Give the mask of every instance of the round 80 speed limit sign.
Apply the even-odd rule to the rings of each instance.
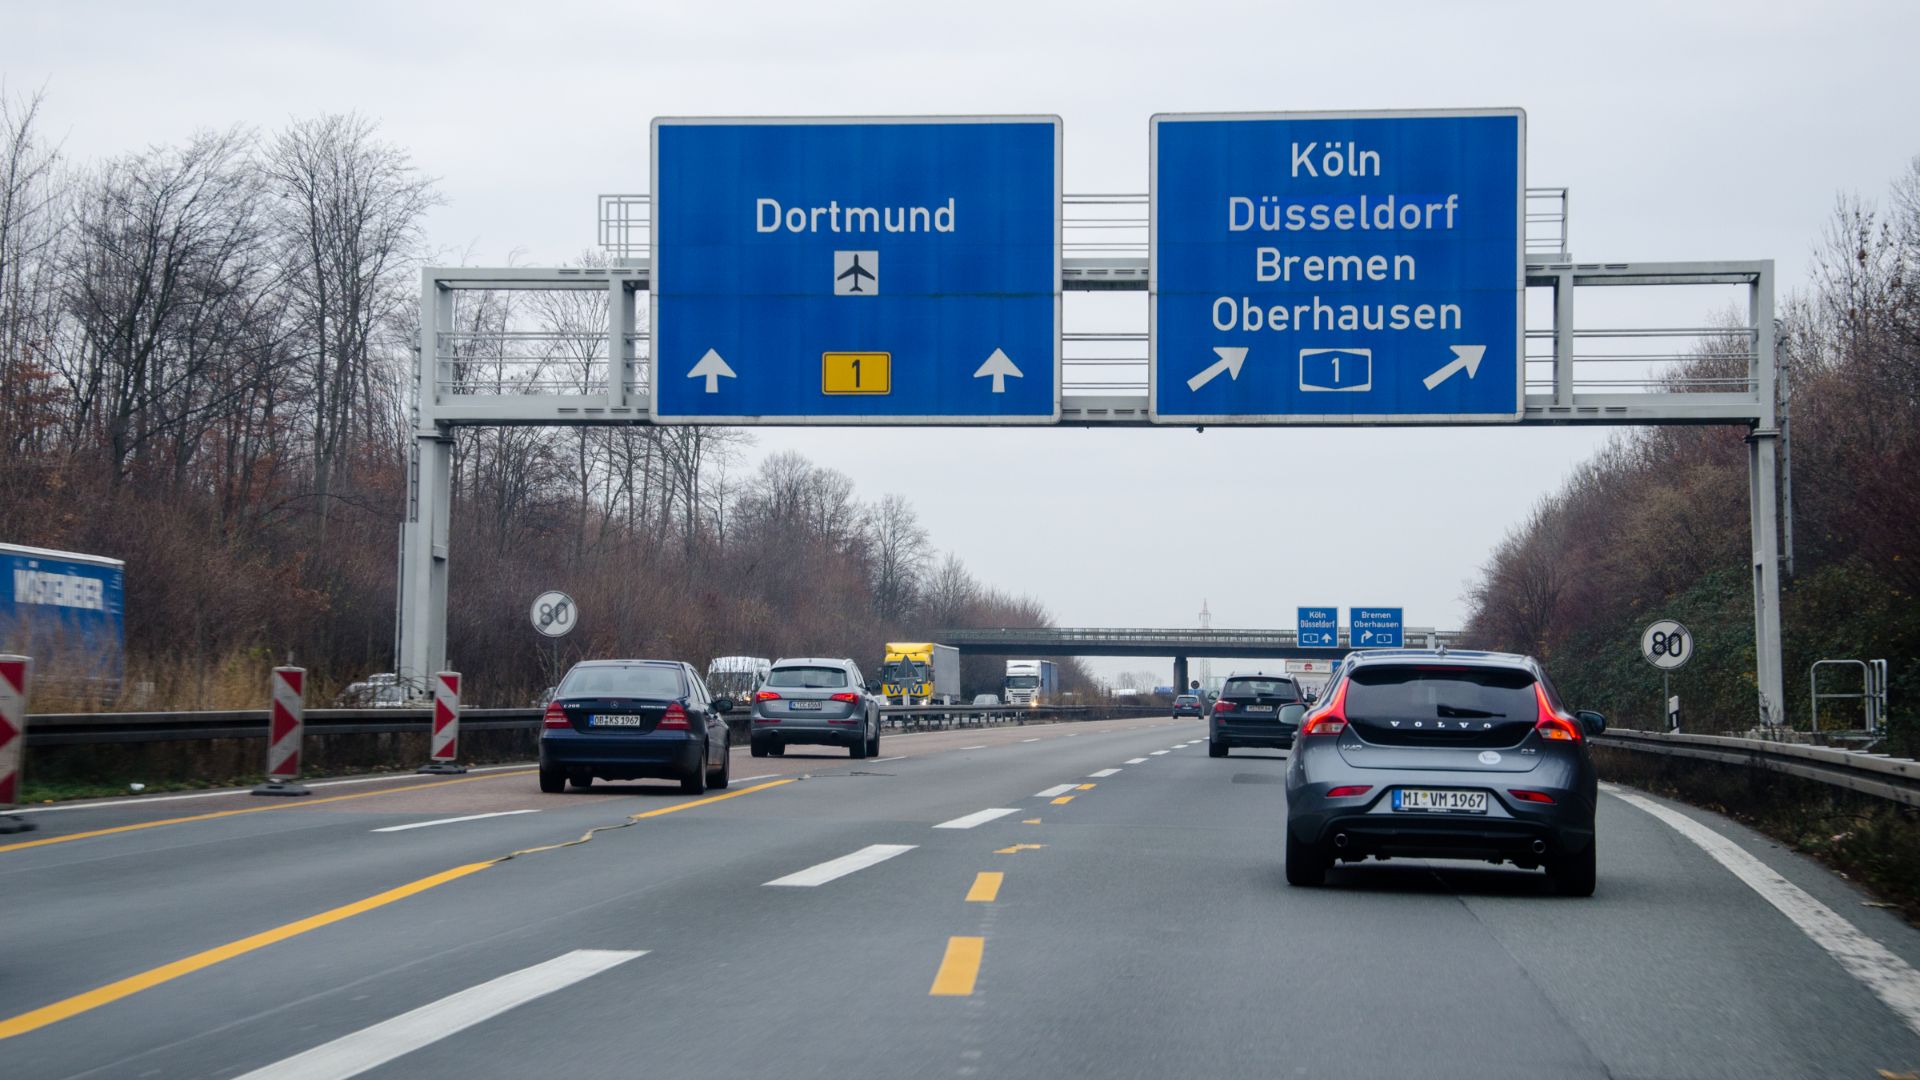
[[[1660,620],[1647,627],[1642,636],[1641,647],[1643,657],[1654,666],[1664,671],[1671,671],[1682,667],[1691,657],[1693,650],[1692,635],[1683,625],[1674,620]]]
[[[573,600],[567,593],[556,591],[549,591],[543,593],[534,600],[530,610],[530,619],[535,629],[549,637],[563,637],[572,630],[575,623],[576,611]]]

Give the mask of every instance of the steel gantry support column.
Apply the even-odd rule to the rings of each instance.
[[[1780,609],[1779,509],[1777,475],[1777,365],[1774,317],[1773,264],[1766,260],[1748,289],[1754,337],[1750,369],[1757,393],[1760,417],[1746,440],[1748,447],[1752,541],[1752,585],[1754,598],[1758,719],[1765,726],[1781,725],[1785,719],[1783,666]]]
[[[447,668],[448,557],[453,439],[449,430],[438,424],[435,415],[441,380],[440,335],[451,329],[451,297],[430,272],[422,272],[422,318],[416,357],[416,394],[413,472],[407,519],[402,528],[403,542],[399,654],[395,658],[395,672],[409,685],[424,689],[429,676]]]

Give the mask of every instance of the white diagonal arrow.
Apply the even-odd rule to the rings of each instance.
[[[992,376],[991,392],[998,394],[1005,393],[1005,377],[1023,377],[1023,374],[1003,351],[997,347],[990,356],[975,372],[973,377],[978,378]]]
[[[1486,350],[1485,345],[1456,345],[1450,347],[1456,358],[1425,378],[1424,382],[1427,389],[1431,391],[1463,369],[1470,380],[1474,377]]]
[[[704,376],[706,381],[705,392],[711,394],[718,392],[718,381],[719,377],[734,378],[738,377],[733,370],[715,350],[709,349],[689,372],[687,378],[698,378]]]
[[[1232,380],[1237,381],[1237,376],[1244,363],[1249,350],[1245,347],[1212,347],[1220,359],[1188,380],[1190,391],[1196,391],[1225,371]]]

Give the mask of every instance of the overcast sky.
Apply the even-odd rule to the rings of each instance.
[[[353,109],[375,118],[438,182],[447,203],[431,216],[431,240],[450,262],[559,264],[593,244],[596,194],[646,191],[649,118],[657,115],[1054,113],[1064,118],[1067,191],[1145,192],[1148,116],[1163,111],[1521,106],[1528,111],[1528,182],[1571,188],[1571,247],[1580,261],[1775,258],[1784,295],[1804,282],[1808,253],[1841,190],[1876,196],[1920,149],[1920,5],[1909,2],[1409,3],[845,3],[334,3],[301,5],[6,0],[0,70],[11,93],[45,88],[48,120],[71,156],[85,161],[235,123],[270,129],[293,117]],[[1464,591],[1492,545],[1603,438],[1601,429],[1231,430],[758,430],[752,456],[790,447],[852,476],[865,498],[901,490],[915,501],[939,546],[959,553],[984,582],[1042,599],[1063,626],[1188,626],[1206,600],[1219,627],[1290,626],[1297,604],[1404,605],[1409,624],[1454,627],[1465,617]],[[1146,329],[1143,294],[1068,314],[1068,329]],[[1712,313],[1650,312],[1646,322],[1673,325]],[[1098,670],[1140,669],[1141,661],[1109,661]]]

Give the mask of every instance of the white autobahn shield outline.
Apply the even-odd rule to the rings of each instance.
[[[1409,424],[1454,424],[1517,423],[1525,413],[1525,347],[1527,114],[1523,108],[1507,108],[1206,113],[1156,113],[1149,118],[1148,221],[1148,416],[1151,423],[1173,425],[1263,425],[1350,426]],[[1161,122],[1206,122],[1493,117],[1510,117],[1517,119],[1517,140],[1515,289],[1518,295],[1514,341],[1516,396],[1513,412],[1496,414],[1308,414],[1221,415],[1160,413],[1158,405],[1159,350],[1156,300],[1160,294],[1157,221],[1159,136]]]
[[[661,201],[659,135],[662,126],[804,126],[960,124],[1050,124],[1054,135],[1053,205],[1054,209],[1053,264],[1052,415],[1004,416],[827,416],[785,415],[779,416],[651,415],[654,423],[666,425],[722,424],[726,425],[935,426],[991,425],[996,426],[1058,426],[1063,416],[1064,333],[1062,287],[1064,272],[1064,121],[1060,116],[1048,114],[1010,114],[1006,115],[763,117],[655,117],[650,124],[650,183],[653,245],[649,259],[648,322],[654,343],[660,342],[659,285],[671,265],[663,263],[660,242]],[[663,358],[655,357],[653,371],[657,381],[663,368]],[[659,395],[656,389],[653,406],[657,409]]]

